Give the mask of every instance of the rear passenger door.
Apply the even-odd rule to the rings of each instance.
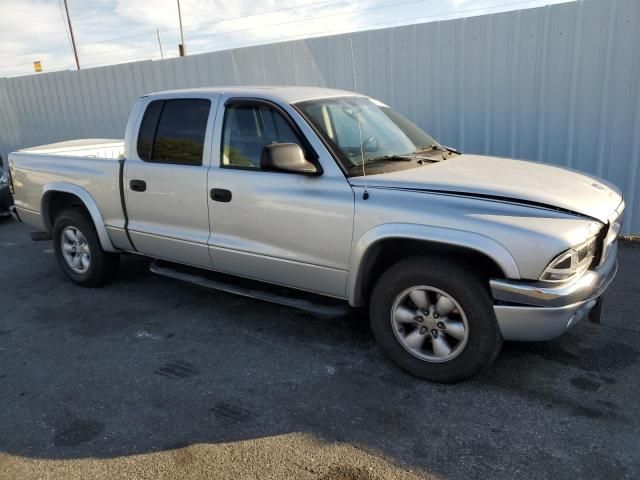
[[[139,252],[150,256],[203,267],[210,267],[208,248],[209,226],[207,191],[207,172],[210,160],[212,131],[219,95],[205,95],[191,98],[176,97],[160,98],[155,97],[142,106],[141,119],[133,151],[128,153],[125,164],[124,189],[129,222],[128,227],[131,239]]]

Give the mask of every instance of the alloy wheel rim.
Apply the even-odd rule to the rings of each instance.
[[[447,362],[458,356],[466,346],[469,335],[469,327],[465,313],[456,300],[445,292],[437,288],[429,286],[416,286],[407,289],[398,295],[391,309],[391,322],[394,333],[400,344],[411,354],[424,361],[436,363]]]
[[[86,272],[89,268],[91,263],[91,258],[89,246],[85,236],[77,227],[69,226],[63,229],[60,240],[62,253],[64,259],[67,264],[75,273],[82,274]]]

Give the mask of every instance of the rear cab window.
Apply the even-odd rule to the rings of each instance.
[[[204,144],[211,102],[207,99],[181,99],[154,100],[148,104],[139,129],[137,144],[137,152],[140,159],[147,162],[198,166],[202,166],[203,158]]]

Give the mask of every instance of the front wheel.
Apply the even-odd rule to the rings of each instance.
[[[394,265],[382,275],[373,290],[370,301],[370,322],[375,338],[385,353],[400,367],[413,375],[433,381],[449,383],[460,381],[475,374],[491,363],[499,352],[502,344],[502,338],[494,315],[492,302],[486,287],[476,276],[453,263],[441,259],[426,257],[412,257]]]
[[[93,222],[84,214],[76,209],[71,209],[63,212],[56,217],[53,229],[53,237],[54,249],[59,263],[66,275],[77,284],[90,287],[100,286],[112,279],[117,271],[119,263],[119,254],[106,252],[102,250]]]

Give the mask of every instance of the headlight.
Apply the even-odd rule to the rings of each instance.
[[[595,259],[597,237],[593,237],[583,243],[564,252],[559,255],[549,263],[539,278],[543,281],[558,282],[567,280],[586,271],[591,265]]]
[[[4,170],[0,170],[0,185],[7,185],[9,184],[9,180],[8,173],[5,171]]]

